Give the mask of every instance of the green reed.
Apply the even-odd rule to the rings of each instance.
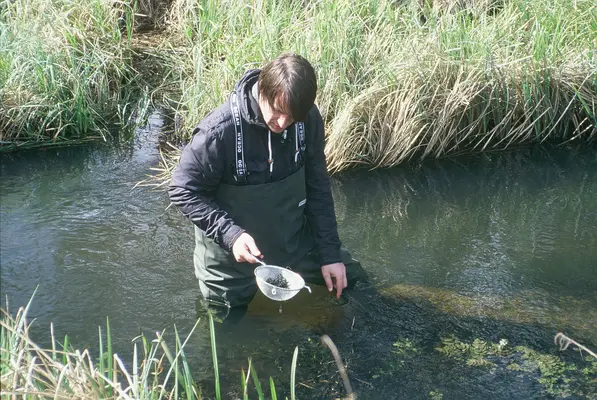
[[[28,331],[27,315],[33,296],[27,305],[19,309],[16,315],[11,315],[7,307],[2,309],[0,324],[0,375],[1,382],[0,396],[17,396],[27,399],[51,397],[56,398],[96,398],[158,400],[166,398],[181,399],[198,399],[202,396],[184,350],[199,323],[199,319],[184,340],[178,330],[174,327],[175,348],[172,352],[164,337],[164,333],[157,332],[155,339],[150,339],[142,334],[134,338],[132,362],[128,367],[113,349],[110,322],[107,318],[105,333],[99,327],[98,358],[94,359],[88,349],[82,350],[75,349],[70,345],[67,335],[59,346],[54,334],[53,326],[50,327],[52,348],[48,350],[42,349],[31,340]],[[244,398],[248,398],[248,384],[251,376],[258,399],[266,399],[266,394],[262,387],[250,357],[247,372],[241,371],[241,388]],[[210,313],[209,319],[210,335],[214,373],[215,395],[217,399],[222,399],[213,318]],[[294,352],[291,375],[291,400],[295,399],[294,387],[298,352],[298,346]],[[270,376],[270,398],[277,399],[274,381]]]
[[[200,5],[188,0],[177,0],[171,9],[172,35],[179,35],[181,59],[172,58],[181,97],[173,106],[186,118],[188,130],[226,97],[239,75],[248,68],[255,68],[282,52],[293,51],[304,55],[312,61],[318,73],[320,86],[317,102],[327,124],[328,141],[326,150],[331,172],[356,166],[389,167],[414,158],[441,157],[450,154],[508,148],[514,145],[552,140],[562,141],[596,137],[597,74],[597,5],[591,0],[465,1],[463,6],[448,7],[443,2],[363,0],[356,2],[315,2],[262,0],[249,2],[207,1]]]
[[[90,137],[108,137],[134,123],[139,114],[136,106],[143,97],[138,84],[138,75],[133,66],[133,53],[131,47],[135,8],[126,2],[69,0],[54,1],[46,0],[6,0],[0,3],[0,142],[10,148],[21,146],[34,147],[36,143],[65,144],[67,138],[80,141]]]
[[[179,133],[186,140],[194,126],[211,110],[225,100],[236,80],[246,69],[257,68],[280,53],[292,51],[305,55],[315,65],[319,80],[318,105],[326,121],[328,166],[332,173],[356,166],[389,167],[409,160],[509,148],[516,145],[553,140],[559,142],[597,137],[597,4],[592,0],[469,0],[457,2],[410,0],[399,2],[388,0],[333,1],[225,0],[120,1],[96,0],[0,0],[0,143],[5,148],[30,147],[51,138],[61,146],[65,138],[81,141],[88,137],[107,137],[139,121],[138,109],[144,110],[150,102],[160,103],[183,118]],[[137,20],[146,18],[167,28],[147,38],[136,32]]]

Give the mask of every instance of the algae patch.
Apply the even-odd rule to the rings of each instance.
[[[494,369],[504,368],[522,378],[529,376],[537,380],[546,395],[560,397],[579,396],[589,399],[597,400],[597,361],[591,357],[586,358],[574,363],[565,361],[559,356],[542,353],[524,346],[510,347],[507,340],[503,339],[496,343],[476,339],[471,342],[464,342],[453,336],[442,339],[441,344],[436,347],[437,351],[449,358],[460,361],[471,367],[481,367]]]
[[[568,296],[555,296],[543,290],[526,290],[509,297],[503,297],[491,294],[470,296],[464,295],[448,289],[406,284],[398,284],[391,287],[380,289],[381,293],[384,297],[398,299],[406,299],[422,306],[431,305],[441,312],[462,317],[489,318],[521,324],[539,324],[550,328],[555,327],[559,330],[565,329],[570,333],[579,338],[594,338],[597,331],[597,311],[592,300],[579,299]],[[543,306],[530,306],[539,304]]]

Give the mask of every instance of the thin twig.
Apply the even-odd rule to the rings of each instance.
[[[323,335],[321,338],[322,343],[328,346],[333,356],[340,374],[342,378],[345,389],[347,393],[347,399],[352,400],[356,400],[357,396],[353,391],[345,368],[340,355],[336,347],[331,338],[327,335]]]
[[[585,351],[596,359],[597,359],[597,354],[596,354],[585,346],[579,343],[563,334],[563,333],[559,332],[554,338],[554,343],[558,345],[560,349],[560,351],[564,351],[568,348],[570,344],[572,344],[579,348],[582,355],[582,351]]]

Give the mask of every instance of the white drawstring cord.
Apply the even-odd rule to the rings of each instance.
[[[298,134],[298,129],[295,128],[295,150],[296,148],[295,155],[295,163],[298,163],[299,151]]]
[[[269,163],[270,175],[273,171],[273,161],[274,163],[273,156],[271,142],[271,131],[268,131],[268,146],[269,156],[268,163]]]

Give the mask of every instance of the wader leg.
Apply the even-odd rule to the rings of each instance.
[[[257,291],[257,287],[253,271],[256,266],[249,263],[238,263],[229,252],[224,250],[207,238],[199,229],[195,227],[196,244],[194,254],[194,262],[195,272],[203,298],[212,305],[230,308],[247,305],[253,298]]]
[[[234,307],[227,307],[207,300],[200,294],[196,300],[196,317],[208,319],[208,315],[211,314],[215,322],[225,322],[228,324],[234,324],[238,322],[243,318],[247,311],[248,307],[247,305]]]

